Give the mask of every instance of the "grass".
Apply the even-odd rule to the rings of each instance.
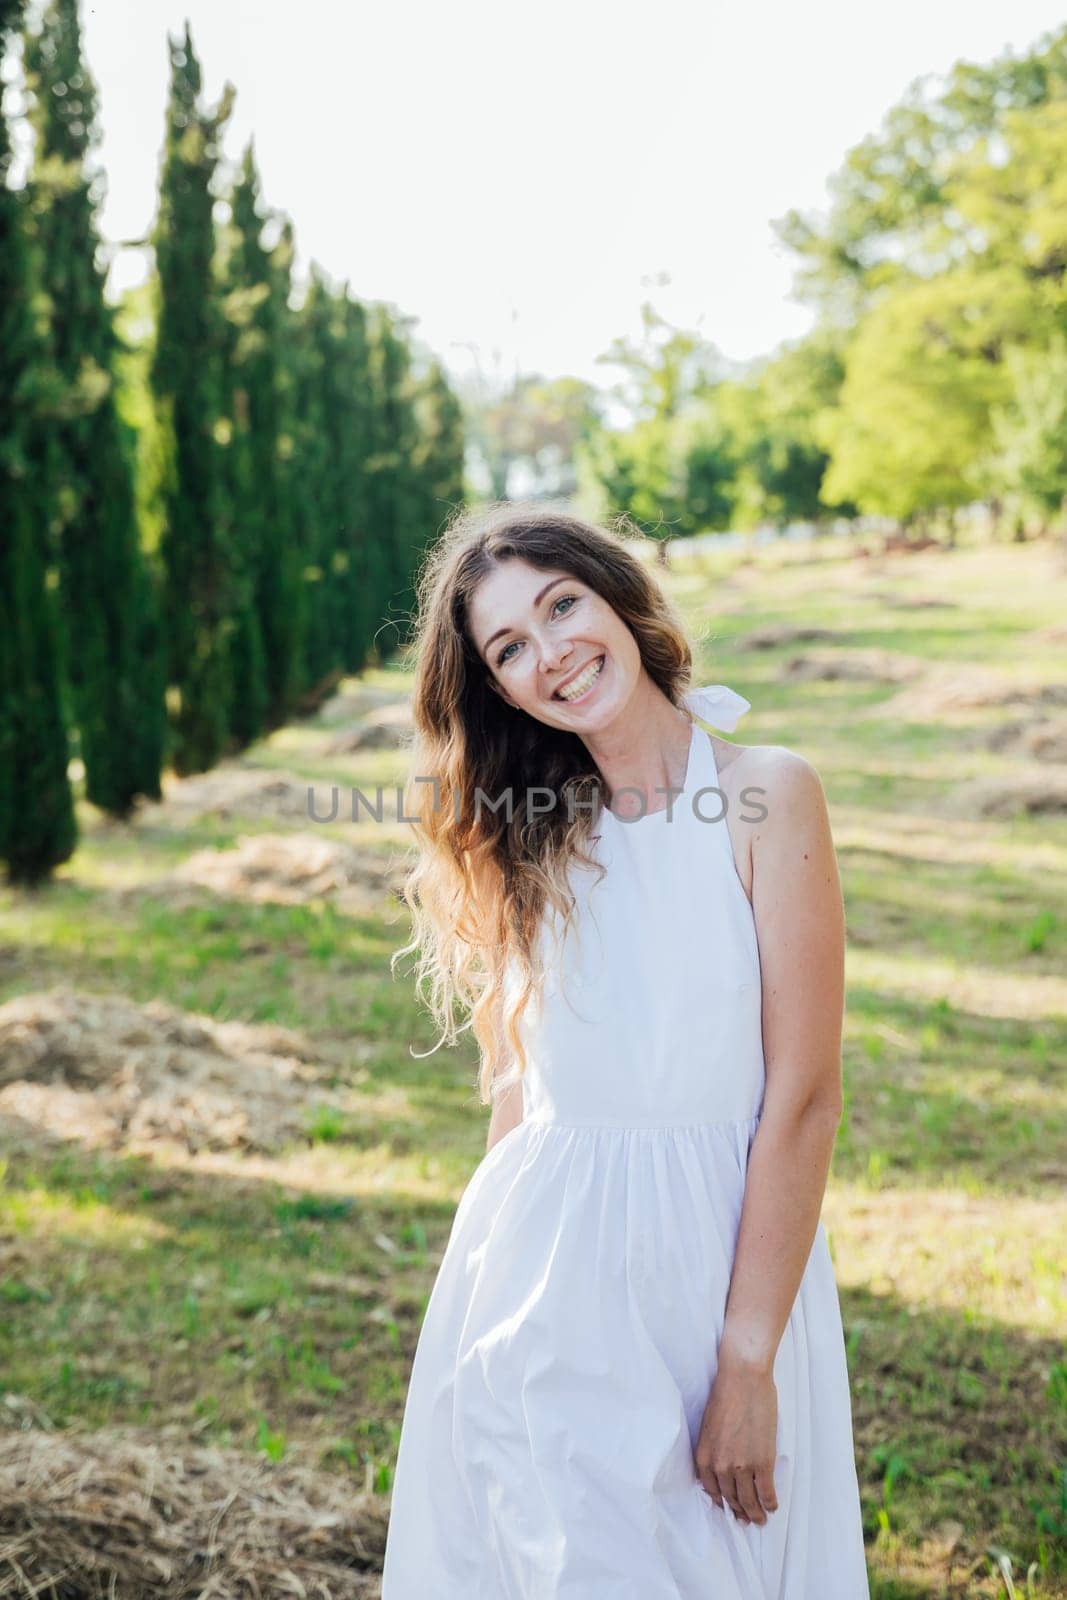
[[[973,666],[1067,682],[1067,647],[1036,644],[1034,631],[1067,615],[1067,579],[1048,544],[935,552],[866,565],[832,539],[816,547],[690,557],[676,544],[668,583],[701,642],[696,682],[727,681],[753,702],[737,741],[790,745],[817,765],[830,801],[848,913],[845,1107],[823,1213],[841,1288],[872,1592],[877,1600],[930,1596],[1067,1595],[1067,1299],[1062,1241],[1067,1231],[1067,817],[989,820],[966,809],[967,782],[1012,768],[982,737],[1004,711],[957,712],[930,720],[885,715],[896,687],[867,681],[790,682],[784,665],[809,647],[743,648],[751,628],[808,622],[838,630],[837,651],[876,647],[963,672]],[[172,895],[165,878],[189,854],[273,825],[261,817],[116,827],[81,802],[82,844],[51,885],[34,894],[0,889],[0,1001],[60,983],[247,1021],[284,1023],[316,1042],[361,1094],[354,1117],[308,1105],[308,1139],[275,1157],[159,1152],[150,1159],[53,1144],[10,1118],[0,1172],[0,1365],[3,1387],[59,1426],[178,1425],[190,1435],[280,1457],[296,1438],[317,1448],[323,1466],[388,1493],[411,1355],[457,1198],[485,1147],[486,1111],[477,1104],[473,1049],[426,1055],[436,1035],[388,958],[407,936],[398,911],[352,919],[322,900],[298,907]],[[328,756],[337,728],[312,718],[247,752],[245,762],[347,790],[402,782],[401,755]],[[326,833],[384,850],[406,844],[404,828],[335,824]],[[901,603],[920,594],[951,602],[928,610]]]

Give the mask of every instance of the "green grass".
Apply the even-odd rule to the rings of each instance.
[[[849,987],[844,1056],[846,1102],[823,1213],[838,1276],[848,1352],[872,1594],[877,1600],[1008,1595],[1007,1560],[1018,1595],[1067,1596],[1067,1301],[1062,1240],[1067,1232],[1067,817],[988,820],[966,805],[967,783],[1012,770],[1017,758],[989,750],[983,736],[1008,710],[957,711],[933,718],[885,715],[898,686],[867,681],[791,681],[785,663],[810,651],[880,648],[964,674],[971,666],[1067,683],[1067,648],[1033,643],[1034,631],[1067,615],[1067,579],[1048,544],[936,553],[867,564],[830,540],[816,548],[696,557],[676,545],[667,582],[701,642],[695,682],[729,682],[753,702],[737,741],[791,746],[816,764],[828,794],[847,904]],[[0,1002],[58,984],[298,1031],[359,1094],[349,1113],[309,1103],[306,1140],[272,1156],[104,1153],[47,1138],[32,1123],[5,1116],[0,1209],[0,1372],[5,1393],[23,1396],[56,1425],[176,1424],[190,1435],[280,1457],[294,1439],[317,1447],[322,1466],[388,1493],[411,1355],[457,1197],[484,1149],[487,1113],[476,1102],[472,1045],[424,1057],[436,1033],[388,959],[408,934],[399,908],[352,918],[324,899],[305,905],[262,904],[172,887],[167,878],[192,853],[275,827],[268,816],[183,818],[163,811],[131,828],[107,824],[81,803],[82,844],[51,885],[33,895],[0,889]],[[329,756],[337,728],[320,716],[248,751],[243,762],[343,789],[402,783],[402,755]],[[837,629],[838,642],[749,650],[743,640],[753,628],[801,622]],[[337,823],[319,832],[386,854],[406,846],[405,829]],[[921,593],[952,601],[949,608],[911,609],[898,602]],[[373,679],[406,688],[391,671]]]

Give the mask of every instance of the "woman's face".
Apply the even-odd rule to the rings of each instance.
[[[627,704],[641,672],[640,654],[632,633],[605,600],[587,584],[558,569],[539,569],[516,557],[497,566],[477,587],[470,604],[468,622],[472,638],[492,683],[504,700],[546,723],[578,733],[606,726]],[[562,698],[560,689],[579,690],[575,698]]]

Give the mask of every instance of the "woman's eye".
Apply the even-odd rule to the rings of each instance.
[[[572,595],[559,596],[551,608],[551,612],[555,613],[556,607],[567,601],[576,602],[579,597]],[[502,650],[497,659],[497,663],[498,667],[506,662],[508,658],[508,653],[516,642],[514,640]]]

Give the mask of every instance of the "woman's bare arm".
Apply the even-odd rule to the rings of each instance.
[[[745,1194],[719,1357],[770,1372],[812,1248],[842,1109],[841,1046],[844,999],[844,908],[825,795],[818,773],[805,759],[782,747],[767,747],[746,761],[746,781],[764,785],[767,817],[752,825],[752,900],[760,952],[766,1080],[762,1118],[750,1151]]]
[[[750,1149],[742,1211],[716,1371],[694,1453],[698,1479],[720,1508],[726,1500],[740,1521],[763,1524],[778,1505],[774,1475],[778,1405],[772,1367],[814,1240],[841,1109],[840,1052],[844,989],[844,914],[825,798],[817,773],[805,760],[780,747],[754,748],[737,761],[735,779],[761,785],[767,812],[765,820],[752,824],[752,897],[760,954],[766,1082],[761,1120]]]

